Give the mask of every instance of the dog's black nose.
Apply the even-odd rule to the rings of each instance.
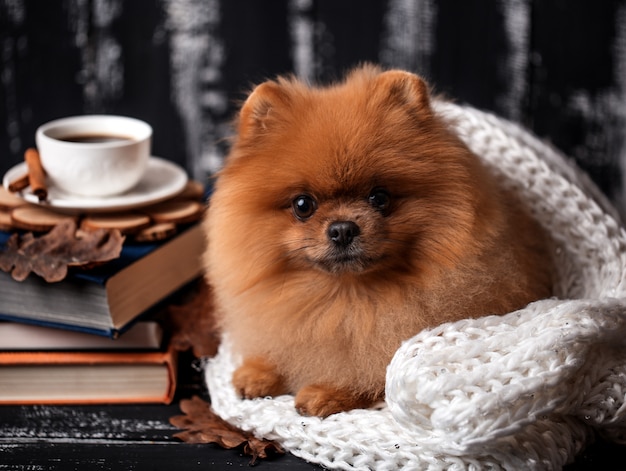
[[[360,233],[360,229],[358,225],[351,221],[335,221],[329,225],[327,232],[328,237],[333,243],[339,247],[346,247],[350,245],[356,236],[357,237]]]

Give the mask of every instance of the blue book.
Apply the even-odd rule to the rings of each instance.
[[[62,281],[51,284],[33,274],[29,275],[25,281],[17,282],[7,273],[0,271],[0,319],[83,331],[112,337],[116,337],[138,318],[185,285],[202,275],[201,259],[205,243],[200,224],[194,224],[168,241],[154,244],[137,244],[125,243],[120,258],[86,271],[75,270]],[[8,233],[0,233],[0,247],[8,238]]]

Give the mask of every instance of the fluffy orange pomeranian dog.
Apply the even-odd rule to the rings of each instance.
[[[240,109],[236,139],[217,181],[204,224],[209,243],[204,258],[207,279],[214,292],[217,319],[242,362],[232,377],[235,388],[244,398],[293,394],[300,414],[325,416],[341,411],[370,406],[384,397],[386,367],[400,344],[423,329],[449,321],[508,312],[551,294],[550,256],[544,234],[515,197],[500,186],[496,178],[433,111],[428,87],[422,79],[411,73],[365,66],[353,70],[343,82],[324,87],[311,87],[289,77],[257,85]]]

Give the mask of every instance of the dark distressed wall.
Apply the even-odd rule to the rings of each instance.
[[[309,81],[328,81],[340,77],[345,69],[365,60],[424,74],[441,93],[524,124],[577,160],[625,214],[626,200],[622,195],[626,159],[626,0],[463,0],[175,0],[0,0],[0,172],[20,161],[25,148],[33,145],[36,126],[56,117],[85,113],[116,113],[138,117],[151,123],[155,129],[153,153],[183,164],[193,176],[200,179],[220,165],[235,106],[252,84],[280,73],[294,73]]]

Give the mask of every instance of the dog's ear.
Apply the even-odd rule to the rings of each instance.
[[[375,79],[376,90],[385,95],[385,98],[396,104],[413,107],[422,112],[428,112],[431,110],[430,103],[430,93],[427,85],[423,79],[416,75],[411,73],[399,70],[391,70],[380,73]]]
[[[287,107],[289,102],[288,94],[283,84],[273,81],[267,81],[255,87],[243,105],[239,114],[238,130],[240,138],[245,138],[257,134],[265,132],[272,127],[272,123],[276,121],[280,110]]]

